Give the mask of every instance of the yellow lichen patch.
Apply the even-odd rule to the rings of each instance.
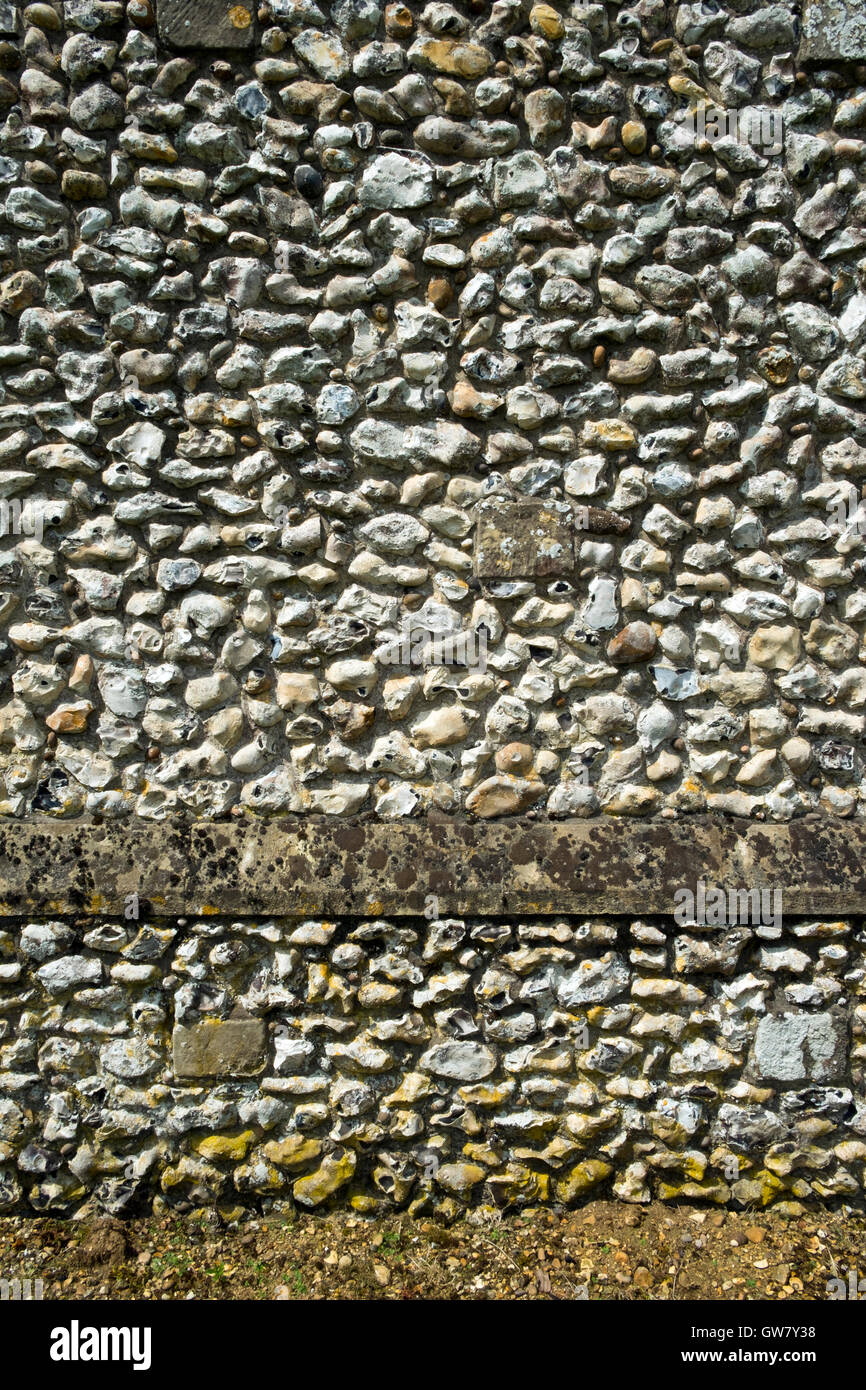
[[[866,1144],[859,1140],[842,1141],[834,1147],[834,1153],[843,1163],[866,1160]]]
[[[730,1149],[720,1147],[713,1150],[709,1155],[708,1162],[712,1168],[721,1169],[729,1176],[735,1164],[738,1173],[746,1170],[752,1166],[748,1159],[742,1155],[736,1154]]]
[[[334,1000],[339,1000],[344,1013],[350,1012],[353,991],[341,975],[331,970],[325,962],[316,962],[308,966],[308,989],[307,996],[308,1002],[328,1002]]]
[[[486,1106],[493,1106],[503,1103],[513,1092],[515,1084],[512,1080],[495,1085],[488,1085],[480,1084],[463,1086],[458,1088],[458,1094],[461,1099],[468,1104]]]
[[[520,1202],[546,1203],[550,1198],[550,1174],[535,1171],[520,1163],[509,1163],[501,1172],[493,1174],[488,1180],[500,1198],[507,1203]]]
[[[168,1192],[184,1184],[190,1184],[199,1195],[205,1194],[212,1195],[219,1193],[225,1186],[225,1175],[211,1164],[188,1155],[182,1155],[177,1164],[164,1169],[160,1178],[160,1185],[163,1192]]]
[[[350,1150],[345,1150],[338,1154],[327,1155],[318,1169],[313,1173],[297,1180],[293,1185],[293,1194],[297,1202],[306,1207],[318,1206],[350,1180],[354,1173],[357,1163],[356,1154]]]
[[[254,1192],[260,1194],[278,1191],[284,1187],[285,1180],[277,1168],[262,1161],[255,1156],[251,1162],[235,1168],[233,1178],[235,1186],[240,1193]]]
[[[786,1184],[778,1177],[766,1169],[760,1169],[753,1178],[743,1180],[736,1186],[735,1194],[739,1200],[745,1199],[752,1202],[759,1201],[762,1206],[766,1206],[775,1201],[778,1197],[787,1192]]]
[[[599,447],[611,451],[632,448],[636,442],[635,432],[627,422],[616,418],[585,422],[582,430],[581,441],[584,445]]]
[[[585,1191],[595,1186],[609,1176],[613,1170],[611,1165],[597,1159],[587,1159],[577,1165],[563,1178],[556,1181],[555,1186],[556,1200],[568,1203],[573,1202]]]
[[[125,1168],[126,1160],[107,1150],[103,1150],[95,1156],[92,1162],[93,1172],[107,1175],[120,1173]]]
[[[781,1146],[774,1146],[765,1156],[764,1161],[766,1169],[780,1177],[788,1177],[796,1168],[808,1168],[820,1170],[828,1167],[832,1161],[829,1152],[815,1145],[787,1150]]]
[[[415,1072],[409,1072],[403,1078],[398,1088],[384,1099],[384,1104],[390,1107],[412,1105],[428,1095],[435,1089],[429,1077],[421,1073]]]
[[[577,1140],[584,1142],[616,1123],[617,1112],[612,1108],[597,1115],[593,1115],[575,1112],[570,1114],[566,1117],[566,1126],[570,1134]]]
[[[352,1209],[364,1215],[374,1214],[379,1209],[381,1204],[369,1195],[360,1192],[352,1194],[349,1198],[349,1204]]]
[[[565,27],[561,17],[553,7],[547,4],[541,3],[533,6],[530,12],[530,25],[534,33],[547,39],[556,40],[562,38],[565,32]]]
[[[463,1148],[463,1153],[468,1160],[486,1165],[488,1167],[494,1167],[502,1161],[502,1154],[486,1143],[480,1143],[468,1142]]]
[[[683,1125],[676,1120],[675,1115],[654,1114],[649,1117],[649,1127],[654,1136],[667,1144],[680,1146],[688,1142],[689,1136]]]
[[[478,45],[451,40],[427,38],[418,40],[411,48],[409,56],[420,66],[447,75],[473,79],[483,77],[491,64],[491,55],[486,49]]]
[[[681,1198],[713,1201],[720,1204],[727,1202],[730,1196],[730,1190],[725,1183],[708,1179],[700,1181],[689,1181],[677,1184],[660,1183],[657,1195],[663,1200],[675,1200]]]
[[[252,22],[252,16],[250,11],[246,7],[239,5],[235,5],[230,8],[228,12],[228,16],[233,27],[240,29],[245,29],[249,27]]]
[[[437,1183],[456,1196],[464,1196],[471,1192],[471,1189],[487,1176],[487,1170],[479,1164],[459,1162],[440,1166],[436,1174]]]
[[[319,1158],[322,1150],[321,1141],[298,1135],[293,1135],[281,1140],[268,1142],[263,1147],[262,1154],[267,1161],[281,1167],[296,1168],[304,1167]]]
[[[559,1166],[564,1162],[576,1158],[580,1151],[580,1146],[557,1135],[542,1149],[535,1150],[516,1148],[513,1154],[514,1158],[520,1161],[537,1162]]]
[[[706,1161],[703,1155],[699,1155],[690,1153],[684,1157],[683,1168],[688,1177],[697,1180],[703,1180],[706,1170]]]
[[[248,1148],[255,1138],[253,1130],[246,1130],[236,1136],[220,1135],[211,1135],[200,1141],[193,1146],[198,1154],[205,1159],[214,1160],[224,1160],[239,1162],[245,1158]]]
[[[245,1214],[245,1208],[237,1205],[220,1205],[217,1209],[220,1216],[226,1224],[242,1220]]]
[[[87,720],[94,707],[88,700],[79,702],[60,706],[51,713],[46,719],[46,725],[56,733],[76,733],[85,731],[87,726]]]

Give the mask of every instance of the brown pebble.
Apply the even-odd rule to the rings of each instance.
[[[453,291],[449,281],[441,277],[435,277],[428,282],[427,293],[428,300],[435,308],[440,309],[450,303],[453,298]]]
[[[497,750],[494,761],[498,771],[506,773],[516,773],[528,771],[532,765],[534,757],[534,751],[529,744],[518,742],[512,742]]]
[[[146,29],[152,27],[155,21],[155,12],[150,0],[129,0],[126,9],[126,15],[130,23],[141,29]]]
[[[646,147],[647,139],[646,127],[639,121],[626,121],[622,127],[621,136],[622,142],[626,150],[631,154],[637,155],[643,153]]]
[[[30,306],[41,293],[42,287],[38,278],[29,270],[18,270],[0,285],[0,308],[5,314],[17,315]]]
[[[656,634],[648,623],[641,621],[636,621],[628,624],[612,638],[607,647],[607,658],[615,665],[624,665],[647,660],[654,653],[657,643]]]

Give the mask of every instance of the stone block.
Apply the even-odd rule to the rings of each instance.
[[[266,1058],[266,1034],[264,1021],[252,1019],[231,1019],[227,1020],[207,1020],[191,1026],[176,1025],[173,1035],[173,1055],[175,1075],[179,1078],[254,1076],[263,1070]]]
[[[540,501],[526,498],[515,502],[492,496],[480,503],[477,509],[474,558],[474,571],[477,576],[487,578],[524,578],[569,575],[574,571],[574,519],[571,507],[564,503]]]
[[[177,48],[239,49],[251,47],[254,38],[253,11],[246,4],[232,3],[228,0],[157,0],[158,35],[165,42]]]
[[[806,0],[803,11],[802,34],[799,56],[802,60],[839,61],[861,61],[866,59],[866,11],[861,0]]]
[[[847,1030],[844,1020],[831,1012],[811,1013],[794,1011],[764,1016],[758,1023],[753,1052],[753,1065],[760,1080],[798,1083],[803,1081],[826,1083],[843,1079],[846,1071]]]

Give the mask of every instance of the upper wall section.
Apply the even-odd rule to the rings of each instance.
[[[69,0],[0,8],[0,391],[0,814],[15,819],[321,814],[590,817],[720,812],[786,822],[812,811],[860,818],[865,696],[862,484],[866,472],[866,300],[865,41],[856,6],[729,3],[379,5],[375,0],[273,0],[259,9],[186,0]]]

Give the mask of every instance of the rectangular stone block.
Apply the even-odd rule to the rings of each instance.
[[[230,0],[157,0],[158,33],[163,41],[179,48],[238,49],[250,47],[254,38],[253,12],[247,3],[234,3]]]
[[[826,61],[861,61],[866,59],[866,8],[862,0],[805,0],[802,23],[802,34],[799,58]]]
[[[256,1075],[263,1070],[266,1059],[266,1029],[263,1021],[254,1019],[231,1019],[227,1020],[207,1020],[191,1026],[176,1025],[173,1034],[173,1062],[177,1078],[227,1077],[244,1077]]]
[[[753,1060],[758,1078],[767,1081],[828,1083],[844,1079],[846,1070],[847,1030],[844,1020],[830,1012],[812,1014],[792,1011],[762,1017],[758,1024],[754,1045]]]
[[[574,571],[574,519],[571,507],[565,503],[532,499],[513,501],[492,497],[480,503],[477,510],[474,557],[474,571],[477,576],[487,578],[522,578],[564,576]]]

